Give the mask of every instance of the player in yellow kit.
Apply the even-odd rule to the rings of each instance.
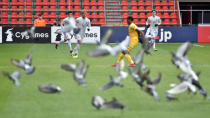
[[[129,24],[128,30],[130,41],[129,45],[127,49],[127,50],[122,51],[116,63],[111,66],[116,66],[116,64],[117,64],[125,57],[126,57],[130,64],[128,67],[134,67],[136,66],[133,61],[130,55],[129,56],[129,52],[131,52],[133,48],[137,46],[139,41],[139,36],[143,36],[142,37],[144,41],[144,36],[143,32],[141,32],[138,28],[133,22],[133,19],[130,15],[127,19],[128,26]]]

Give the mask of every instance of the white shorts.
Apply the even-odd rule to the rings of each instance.
[[[83,40],[83,37],[79,34],[75,34],[75,39],[78,40]]]
[[[71,33],[69,32],[65,32],[63,33],[64,35],[64,39],[71,39],[72,37]]]

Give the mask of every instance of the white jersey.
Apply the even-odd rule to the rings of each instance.
[[[87,27],[90,28],[91,26],[90,21],[87,17],[84,19],[81,17],[80,17],[76,19],[76,24],[79,29],[80,27],[80,31],[79,34],[83,40],[85,33]]]
[[[155,27],[155,23],[156,24],[160,25],[161,24],[161,20],[160,17],[156,16],[155,17],[152,16],[148,17],[148,18],[146,22],[146,24],[147,26],[150,21],[150,32],[152,33],[156,32],[157,34],[158,30],[158,26]]]
[[[71,32],[75,27],[76,29],[76,25],[75,18],[73,17],[68,17],[64,19],[63,20],[61,24],[61,31],[64,32]]]

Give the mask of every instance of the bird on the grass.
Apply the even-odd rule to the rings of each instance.
[[[58,93],[64,91],[58,86],[56,86],[52,84],[47,84],[49,85],[42,85],[38,86],[38,90],[41,92],[46,93]]]
[[[109,102],[105,100],[105,99],[100,96],[93,96],[92,99],[92,104],[95,108],[100,109],[119,109],[124,110],[122,109],[129,108],[120,102],[114,97],[113,97],[112,101],[109,101]]]
[[[113,78],[110,74],[110,80],[106,85],[105,84],[103,88],[100,88],[100,90],[104,91],[113,87],[114,86],[119,86],[121,87],[125,86],[121,83],[120,83],[123,78],[119,76],[117,78]]]
[[[94,50],[88,52],[88,56],[95,57],[107,56],[107,55],[111,54],[112,56],[116,56],[116,55],[124,50],[126,50],[129,44],[130,40],[130,38],[126,37],[127,38],[120,43],[113,47],[111,47],[111,46],[107,44],[109,39],[110,39],[111,36],[113,31],[112,30],[108,30],[102,39],[103,40],[99,43],[99,47],[98,45]]]
[[[16,86],[20,87],[21,85],[21,83],[19,81],[21,75],[19,71],[16,71],[12,73],[12,74],[8,72],[3,72],[3,75],[7,76]]]
[[[22,69],[25,69],[23,70],[27,73],[25,74],[30,74],[34,73],[35,69],[34,65],[33,67],[32,64],[32,53],[30,53],[30,54],[26,56],[24,60],[12,59],[11,60],[12,64],[13,64],[17,67],[18,67]]]
[[[76,64],[63,64],[62,63],[61,68],[67,71],[74,72],[76,69]]]

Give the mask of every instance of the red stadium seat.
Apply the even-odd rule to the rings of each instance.
[[[132,6],[131,9],[133,11],[137,11],[137,6]]]
[[[65,0],[60,0],[59,5],[60,6],[65,6],[66,4]]]
[[[121,5],[122,6],[128,6],[128,4],[127,0],[122,0]]]
[[[97,10],[96,6],[92,6],[91,9],[92,10],[94,10],[92,12]]]
[[[80,6],[76,6],[75,5],[74,10],[80,10]]]
[[[168,5],[173,6],[174,6],[174,0],[170,0]]]
[[[15,19],[11,19],[11,24],[18,24],[16,17]]]
[[[92,19],[91,25],[92,24],[98,24],[98,20],[96,19]]]
[[[25,18],[32,18],[32,12],[26,12]]]
[[[133,19],[138,18],[138,13],[134,12],[132,15],[132,17],[135,18]]]
[[[163,24],[166,25],[170,25],[171,24],[169,19],[165,19]]]
[[[84,0],[83,5],[84,6],[89,6],[90,5],[89,0]]]
[[[50,20],[49,24],[53,24],[55,20],[56,21],[55,19],[50,19]]]
[[[74,0],[73,5],[76,6],[80,6],[80,1],[78,0]]]
[[[157,11],[161,11],[161,7],[160,6],[156,6],[155,9]]]
[[[56,10],[56,6],[50,6],[50,10]]]
[[[98,10],[101,10],[101,12],[104,12],[104,6],[99,6]]]
[[[84,9],[88,11],[89,10],[90,10],[89,6],[84,6]]]
[[[123,6],[122,8],[123,12],[128,12],[128,7],[127,6]]]
[[[98,17],[96,13],[97,12],[94,12],[92,13],[90,18],[97,18]]]
[[[105,17],[104,12],[100,12],[99,14],[99,18],[102,19],[106,18]]]
[[[12,6],[17,6],[18,4],[17,0],[12,0],[11,3]]]
[[[32,0],[26,0],[26,5],[31,6],[32,4]]]
[[[174,25],[178,25],[177,19],[172,19],[171,24]]]
[[[8,0],[2,0],[1,5],[6,6],[10,5],[8,4]]]
[[[145,8],[144,10],[144,6],[140,6],[139,8],[140,12],[144,12]]]
[[[49,10],[48,6],[43,6],[43,11],[45,11]]]
[[[52,6],[56,6],[56,0],[50,0],[50,5]]]
[[[41,6],[42,4],[41,0],[36,0],[35,5],[38,6],[38,5]]]
[[[144,1],[143,0],[139,0],[138,2],[138,6],[144,6]]]
[[[99,0],[98,2],[98,6],[104,6],[104,1],[103,0]]]
[[[73,1],[71,0],[67,0],[67,5],[70,6],[68,5],[73,6]],[[78,4],[80,4],[79,2]]]
[[[156,15],[159,16],[161,18],[162,18],[162,14],[160,12]]]
[[[162,18],[169,18],[169,14],[166,12],[164,12]]]
[[[145,13],[140,13],[139,17],[142,18],[146,18],[146,17]]]
[[[19,10],[24,10],[24,6],[19,6]]]
[[[91,0],[91,4],[90,2],[91,6],[97,6],[97,4],[96,0]]]
[[[43,0],[42,5],[46,6],[49,5],[48,0]]]
[[[29,11],[33,10],[32,9],[32,6],[26,6],[26,10]]]
[[[19,12],[18,18],[22,18],[20,19],[24,18],[24,12]]]
[[[172,12],[170,16],[170,18],[177,18],[177,16],[175,12]]]
[[[6,18],[2,19],[2,24],[8,24],[8,20],[9,19]]]
[[[162,10],[165,12],[168,12],[168,6],[163,6]]]
[[[75,12],[74,17],[76,18],[80,17],[80,12]]]
[[[8,18],[8,12],[4,11],[3,11],[1,16],[3,17],[1,18]]]
[[[152,13],[150,11],[148,14],[147,12],[147,17],[153,16],[152,15]]]
[[[63,11],[61,10],[66,10],[65,6],[60,6],[60,10]]]
[[[86,17],[89,18],[90,18],[90,14],[91,13],[87,12]]]
[[[66,13],[64,12],[60,12],[60,18],[62,19],[66,17]]]
[[[139,24],[139,20],[134,18],[134,21],[133,22],[138,25]]]
[[[50,17],[49,16],[48,12],[44,12],[43,15],[44,20],[45,19]]]
[[[127,19],[124,19],[123,22],[124,25],[127,25]]]
[[[24,24],[24,22],[25,24],[24,19],[20,18],[18,21],[18,24]]]
[[[154,3],[155,6],[160,6],[161,4],[159,0],[155,0]]]
[[[17,9],[17,4],[16,6],[12,6],[11,9],[13,11],[17,11],[18,7]],[[4,7],[3,9],[5,9]],[[7,9],[8,9],[8,8],[7,7]]]
[[[54,18],[52,19],[56,18],[56,12],[51,12],[50,14],[50,18]]]
[[[152,5],[152,1],[149,1],[147,0],[145,3],[146,6],[151,6]]]
[[[140,21],[140,25],[146,25],[146,20],[145,19],[141,19]]]
[[[170,9],[168,9],[173,11],[169,11],[172,12],[174,11],[172,10],[175,10],[174,6],[170,6]]]
[[[123,13],[123,18],[126,19],[127,19],[128,15],[129,17],[128,13]]]
[[[99,22],[100,25],[105,25],[105,19],[100,19]]]
[[[73,10],[73,6],[67,6],[67,10]]]
[[[163,0],[161,4],[163,6],[168,6],[168,2],[165,0]]]
[[[32,24],[32,19],[26,19],[26,24]]]
[[[44,19],[46,24],[49,24],[49,19]]]
[[[152,11],[152,7],[151,6],[147,6],[146,8],[147,12],[151,12]]]
[[[19,4],[18,2],[19,6],[24,6],[25,5],[25,1],[23,0],[19,0]]]
[[[8,5],[6,6],[2,6],[2,9],[6,9],[7,10],[8,9]],[[14,7],[18,7],[16,6],[11,6]]]
[[[34,10],[40,11],[38,10],[42,10],[41,6],[36,6],[36,9]]]
[[[14,13],[14,10],[11,14],[11,18],[18,18],[17,12],[15,11]]]
[[[130,4],[132,6],[137,6],[137,1],[136,0],[132,0]]]

